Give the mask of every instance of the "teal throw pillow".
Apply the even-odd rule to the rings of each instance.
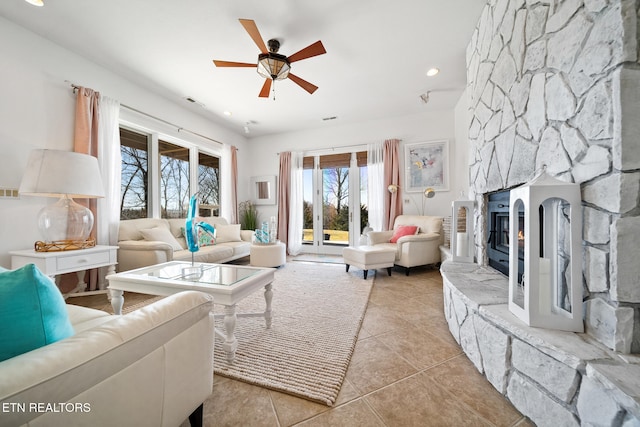
[[[212,246],[216,243],[215,239],[213,235],[207,231],[197,226],[198,236],[198,247]],[[185,236],[185,227],[181,227],[182,236]]]
[[[53,281],[45,275],[33,264],[29,264],[19,269],[11,270],[0,269],[0,361],[2,361],[63,339],[73,335],[74,331],[69,319],[64,299],[61,293]]]

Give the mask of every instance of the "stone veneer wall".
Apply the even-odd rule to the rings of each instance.
[[[610,348],[623,353],[640,353],[640,211],[640,67],[638,61],[638,18],[640,0],[490,0],[483,11],[467,51],[468,89],[471,122],[469,126],[471,195],[477,201],[476,222],[476,254],[480,265],[486,265],[486,194],[526,183],[545,164],[549,173],[560,179],[581,184],[583,207],[583,266],[586,332]]]

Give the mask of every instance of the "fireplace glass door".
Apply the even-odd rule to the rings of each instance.
[[[489,195],[488,204],[487,226],[488,232],[487,252],[489,265],[504,274],[509,276],[509,248],[511,243],[509,236],[509,190]],[[518,282],[522,283],[522,276],[524,272],[524,243],[525,239],[524,226],[524,207],[519,212],[519,226],[518,241],[514,243],[519,246],[518,278]]]

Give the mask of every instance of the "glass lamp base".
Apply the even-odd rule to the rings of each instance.
[[[92,212],[87,208],[77,203],[67,196],[62,196],[55,204],[44,207],[40,212],[38,216],[38,225],[41,233],[46,242],[67,241],[84,241],[88,239],[94,223],[94,217]]]

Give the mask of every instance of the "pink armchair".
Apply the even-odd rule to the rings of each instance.
[[[444,243],[444,236],[442,228],[443,218],[434,216],[404,215],[399,215],[394,222],[394,230],[369,233],[369,244],[372,246],[381,246],[396,249],[396,256],[394,264],[405,267],[407,276],[411,267],[433,264],[438,264],[440,261],[440,251],[439,246]],[[399,238],[395,244],[390,242],[395,230],[402,225],[415,226],[419,227],[417,234],[404,236]]]

